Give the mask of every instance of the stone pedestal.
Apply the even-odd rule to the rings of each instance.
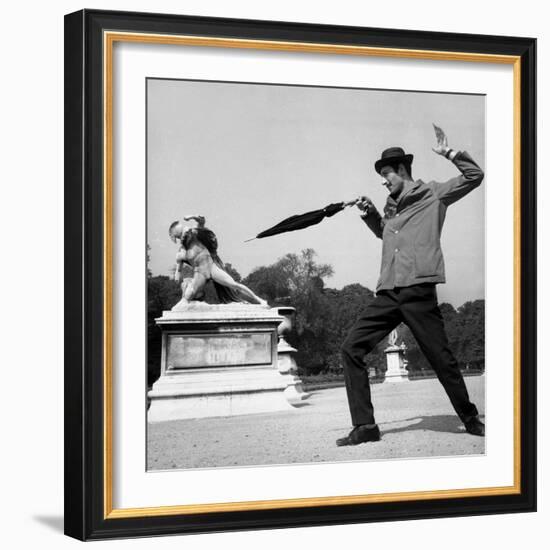
[[[279,371],[277,347],[277,327],[282,319],[276,312],[265,306],[246,304],[230,304],[210,305],[198,302],[192,302],[174,311],[164,311],[162,317],[156,320],[162,331],[161,375],[148,394],[151,402],[147,417],[150,422],[188,418],[196,418],[266,412],[292,409],[284,393],[288,386],[288,381]]]
[[[393,383],[407,381],[408,379],[408,372],[405,367],[404,358],[404,348],[390,344],[384,351],[386,355],[387,367],[385,375],[385,382]]]

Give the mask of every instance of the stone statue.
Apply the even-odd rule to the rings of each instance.
[[[240,302],[247,302],[255,304],[267,305],[266,301],[260,298],[244,285],[235,281],[224,269],[224,265],[217,253],[218,245],[216,235],[209,229],[205,227],[205,217],[198,215],[190,215],[183,218],[186,222],[192,220],[196,222],[196,227],[185,226],[179,221],[173,222],[169,229],[169,235],[173,242],[179,243],[180,247],[176,255],[176,270],[173,278],[181,285],[182,293],[182,298],[174,308],[174,310],[194,300],[204,297],[204,287],[208,281],[212,280],[221,303]],[[182,267],[184,263],[190,266],[193,270],[193,277],[183,279]]]
[[[406,348],[404,342],[398,347],[397,342],[398,334],[397,329],[393,329],[388,338],[388,346],[384,351],[386,355],[386,360],[387,366],[384,380],[391,383],[404,381],[408,380],[408,372],[406,368],[407,364],[404,354],[405,354]]]

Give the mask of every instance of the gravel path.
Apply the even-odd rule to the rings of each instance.
[[[382,433],[381,442],[363,444],[353,447],[336,447],[335,440],[348,433],[351,427],[345,388],[336,388],[314,391],[304,406],[283,412],[212,418],[181,420],[148,424],[148,470],[246,466],[259,465],[406,458],[416,457],[483,454],[485,450],[485,439],[467,434],[451,406],[438,381],[432,379],[392,384],[378,384],[371,386],[376,418]],[[472,401],[479,407],[480,415],[484,415],[484,376],[465,378]]]

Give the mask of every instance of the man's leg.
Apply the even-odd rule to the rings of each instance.
[[[477,417],[478,413],[476,406],[471,403],[465,383],[457,362],[449,347],[443,319],[437,303],[437,296],[435,285],[417,285],[400,289],[399,299],[404,320],[409,327],[444,388],[456,412],[464,423],[468,423]]]
[[[363,362],[364,356],[372,350],[380,340],[395,328],[402,320],[393,291],[383,291],[367,306],[351,329],[342,346],[342,355],[347,395],[353,426],[375,424],[370,388],[368,370]]]

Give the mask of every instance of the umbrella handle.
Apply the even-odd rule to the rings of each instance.
[[[361,199],[355,199],[351,201],[344,202],[344,205],[345,207],[352,206],[356,205],[359,201]]]

